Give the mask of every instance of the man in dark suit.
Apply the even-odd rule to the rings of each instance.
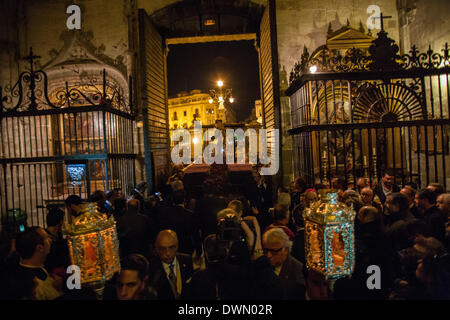
[[[412,215],[417,219],[423,219],[423,214],[421,209],[416,205],[415,200],[416,191],[410,187],[404,187],[404,188],[400,190],[400,193],[404,195],[408,198],[409,204],[409,209]]]
[[[201,240],[203,241],[208,235],[217,233],[217,213],[223,209],[227,208],[227,203],[224,198],[220,196],[220,193],[217,187],[208,181],[205,181],[202,186],[204,197],[197,202],[195,212],[195,219],[196,219],[201,231]]]
[[[268,176],[260,176],[258,182],[258,189],[261,196],[261,200],[263,204],[263,208],[268,210],[269,208],[273,207],[273,197],[272,186],[270,182],[270,180]]]
[[[149,218],[139,213],[140,209],[140,202],[136,199],[132,199],[127,202],[127,212],[121,217],[120,217],[117,223],[117,229],[120,246],[121,256],[125,257],[131,254],[136,253],[148,256],[149,246],[151,242],[152,236],[154,233],[154,228],[151,223]]]
[[[385,200],[386,202],[386,197],[388,194],[395,193],[400,191],[400,189],[395,183],[395,177],[394,173],[391,169],[387,169],[382,172],[382,175],[381,180],[373,190],[374,194],[378,196],[381,201],[381,202],[384,206]]]
[[[155,243],[155,247],[157,255],[154,259],[150,261],[150,284],[157,292],[159,300],[178,300],[180,297],[187,282],[191,277],[193,273],[193,262],[191,256],[177,252],[178,248],[178,238],[176,233],[172,230],[164,230],[158,233]]]
[[[157,231],[168,229],[176,231],[179,241],[179,252],[191,255],[194,251],[194,249],[200,250],[201,246],[199,233],[199,229],[195,224],[193,212],[184,207],[185,199],[185,190],[179,190],[173,193],[173,206],[159,208],[156,217]]]
[[[282,300],[305,300],[305,283],[303,275],[303,264],[290,255],[290,249],[292,244],[287,235],[281,228],[273,228],[264,233],[262,246],[264,254],[268,259],[274,269],[274,273],[278,276],[278,281],[283,293],[279,298]]]
[[[417,204],[419,208],[423,209],[423,218],[427,226],[428,235],[435,238],[443,243],[445,239],[445,223],[447,222],[447,218],[446,214],[439,209],[436,205],[436,199],[437,197],[435,192],[429,189],[423,189],[419,191],[416,197]]]

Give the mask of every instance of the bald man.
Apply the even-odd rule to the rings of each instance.
[[[361,189],[361,193],[360,193],[363,206],[372,206],[376,208],[379,212],[381,215],[383,212],[383,208],[379,200],[380,199],[375,199],[374,193],[372,189],[369,187],[365,187]]]
[[[362,190],[362,189],[366,187],[369,187],[369,183],[367,178],[358,178],[356,184],[356,190],[360,195]]]
[[[193,264],[192,257],[186,254],[178,253],[178,237],[175,231],[167,229],[159,232],[156,238],[155,245],[156,256],[150,263],[151,268],[150,275],[150,283],[157,290],[159,300],[178,300],[182,293],[187,281],[190,279],[193,273]]]
[[[450,193],[442,193],[444,194],[440,194],[437,198],[437,205],[440,209],[442,211],[446,214],[449,219],[450,217]]]
[[[423,217],[423,213],[422,213],[420,208],[417,206],[415,202],[416,190],[409,186],[405,186],[404,188],[400,190],[400,193],[404,195],[408,198],[410,211],[416,219],[422,219]]]

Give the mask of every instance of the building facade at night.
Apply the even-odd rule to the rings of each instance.
[[[236,123],[236,117],[234,111],[230,108],[224,109],[220,109],[218,104],[208,102],[211,98],[209,94],[203,93],[199,90],[194,90],[188,93],[179,93],[176,98],[168,98],[169,118],[169,126],[171,130],[179,128],[183,128],[187,129],[193,126],[193,122],[194,120],[203,122],[201,124],[210,125],[215,124],[216,120],[220,120],[224,123]]]

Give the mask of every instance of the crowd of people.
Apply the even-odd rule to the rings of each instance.
[[[352,207],[356,212],[355,225],[355,266],[352,275],[335,280],[326,279],[323,274],[306,266],[305,242],[303,210],[319,199],[320,190],[326,187],[320,184],[310,186],[299,176],[287,188],[279,187],[275,193],[267,176],[260,176],[257,168],[247,175],[243,173],[238,184],[231,182],[226,166],[212,165],[209,174],[197,184],[188,181],[180,168],[174,167],[174,173],[158,191],[148,196],[146,182],[138,184],[131,194],[125,195],[121,189],[94,192],[87,201],[96,203],[99,211],[115,218],[120,249],[121,269],[105,285],[101,296],[88,286],[75,290],[67,288],[67,268],[71,263],[67,243],[62,231],[65,215],[76,216],[80,214],[82,199],[74,194],[65,200],[65,208],[51,208],[47,214],[46,229],[35,226],[2,240],[0,256],[0,299],[66,300],[77,299],[131,300],[321,300],[362,299],[404,300],[423,299],[450,299],[450,193],[446,193],[442,185],[434,182],[420,191],[414,183],[406,184],[401,188],[395,184],[395,175],[390,169],[383,172],[378,184],[371,186],[366,178],[358,178],[354,189],[347,189],[342,178],[333,178],[330,187],[338,192],[338,200]],[[381,272],[381,286],[375,289],[367,287],[367,267],[376,265]]]

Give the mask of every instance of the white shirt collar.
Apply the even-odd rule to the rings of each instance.
[[[163,267],[167,275],[169,275],[170,271],[170,268],[171,264],[168,264],[164,262],[162,262]],[[172,263],[174,267],[173,270],[175,274],[177,274],[177,270],[178,266],[177,258],[175,257]]]
[[[391,190],[386,189],[383,181],[381,181],[382,185],[382,189],[384,194],[386,195],[384,196],[390,195],[388,194],[392,193],[392,188],[391,186]]]

